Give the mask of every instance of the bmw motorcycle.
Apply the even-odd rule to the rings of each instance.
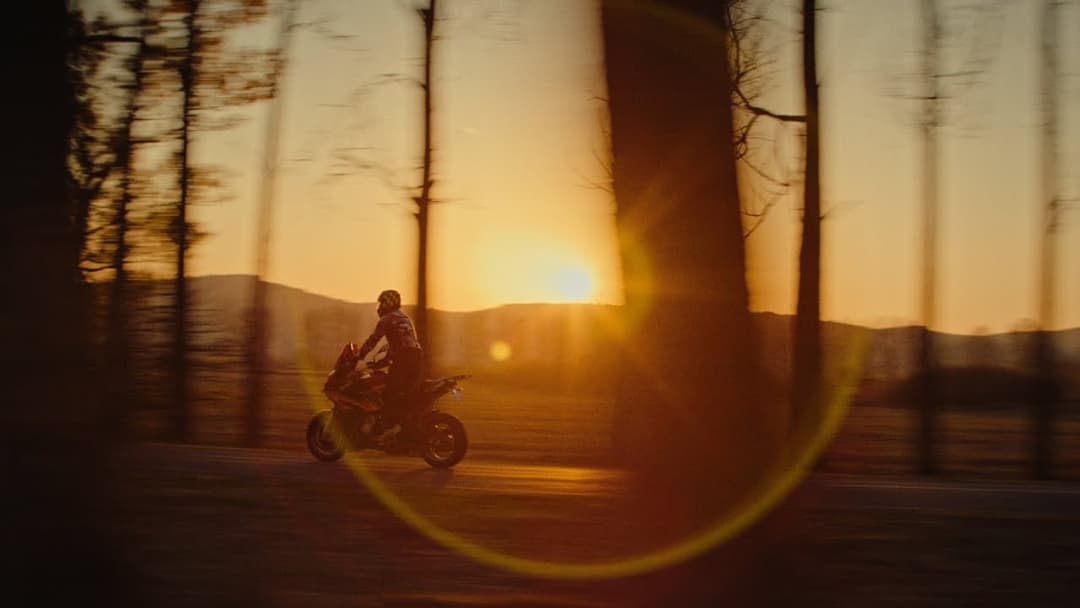
[[[332,408],[316,412],[308,426],[306,436],[308,448],[317,459],[323,461],[337,461],[350,449],[378,449],[390,454],[420,456],[432,467],[445,469],[453,466],[462,460],[469,445],[464,425],[455,417],[436,408],[435,402],[448,393],[460,401],[462,389],[458,384],[471,376],[459,375],[433,380],[424,380],[410,398],[401,430],[389,437],[384,419],[382,394],[386,387],[388,375],[385,369],[389,364],[386,345],[376,353],[372,361],[361,362],[356,344],[350,343],[343,348],[323,388],[323,392],[333,404]]]

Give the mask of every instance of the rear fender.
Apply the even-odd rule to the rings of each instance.
[[[428,400],[434,401],[440,398],[455,388],[461,380],[469,379],[471,376],[466,374],[462,374],[439,379],[435,381],[426,389],[425,394]]]

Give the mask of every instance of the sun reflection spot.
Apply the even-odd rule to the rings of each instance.
[[[506,341],[498,340],[491,344],[489,352],[492,359],[498,362],[503,362],[509,360],[512,355],[512,348]]]

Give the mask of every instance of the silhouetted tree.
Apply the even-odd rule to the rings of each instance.
[[[131,303],[129,299],[129,265],[131,230],[130,216],[135,194],[135,162],[138,145],[135,136],[135,126],[141,109],[140,104],[144,87],[144,66],[149,55],[158,51],[150,43],[151,29],[156,21],[148,3],[142,0],[131,0],[126,5],[137,15],[135,48],[124,63],[129,79],[124,88],[126,97],[116,138],[116,167],[119,183],[111,221],[112,237],[111,242],[113,279],[110,288],[106,326],[106,373],[108,377],[108,403],[117,433],[126,434],[130,423],[131,400],[129,323]]]
[[[963,88],[974,85],[992,58],[993,32],[997,29],[994,21],[1000,11],[1000,1],[965,8],[981,13],[985,20],[971,28],[974,32],[972,45],[965,65],[955,70],[948,69],[943,56],[946,39],[943,11],[937,0],[923,0],[921,4],[921,40],[922,66],[919,74],[921,89],[916,98],[919,102],[919,127],[922,140],[922,186],[923,190],[921,268],[922,281],[920,303],[923,324],[916,367],[919,380],[918,417],[916,436],[918,470],[924,474],[936,473],[939,467],[935,451],[938,417],[941,404],[933,328],[936,323],[936,267],[938,242],[940,158],[938,153],[940,131],[946,123],[946,102]],[[958,82],[953,86],[945,86],[950,81]]]
[[[202,5],[202,0],[187,0],[185,13],[182,19],[186,36],[182,58],[178,66],[183,101],[181,110],[180,149],[177,155],[179,197],[177,201],[173,232],[176,243],[176,260],[174,286],[173,325],[173,381],[172,404],[173,409],[172,432],[177,439],[187,439],[190,432],[188,382],[188,311],[189,307],[186,277],[186,263],[189,252],[188,243],[188,222],[187,218],[191,178],[189,153],[194,115],[196,89],[197,61],[202,32],[202,22],[199,18],[199,11]]]
[[[89,226],[92,206],[99,197],[117,159],[115,140],[115,129],[102,107],[100,82],[103,78],[103,65],[107,57],[107,44],[99,39],[101,30],[106,29],[106,22],[100,18],[91,23],[86,22],[84,15],[78,11],[73,11],[69,18],[73,41],[78,41],[73,47],[70,62],[75,108],[68,167],[72,186],[74,210],[73,217],[80,252],[84,251],[90,230]],[[89,272],[97,270],[93,264],[83,268]]]
[[[1058,178],[1058,37],[1060,0],[1044,0],[1041,10],[1041,41],[1040,78],[1042,111],[1041,182],[1042,194],[1040,204],[1043,214],[1040,249],[1039,299],[1040,325],[1037,335],[1036,366],[1039,379],[1034,400],[1033,448],[1032,475],[1037,478],[1049,478],[1052,474],[1056,383],[1055,360],[1051,330],[1055,319],[1056,234],[1058,230],[1060,217],[1060,198]]]
[[[804,115],[777,113],[761,105],[754,100],[767,61],[762,57],[760,35],[754,30],[761,27],[761,17],[751,13],[749,0],[735,0],[728,3],[728,17],[732,40],[730,57],[734,106],[747,117],[736,130],[736,154],[759,178],[780,187],[781,193],[791,185],[787,177],[776,178],[757,166],[749,157],[751,136],[758,119],[805,124],[804,182],[801,244],[798,263],[797,306],[792,335],[793,344],[789,426],[795,438],[807,438],[816,428],[823,413],[823,355],[820,320],[821,201],[820,194],[820,141],[815,26],[816,2],[804,1],[802,9],[803,35],[803,87],[806,110]],[[773,203],[769,201],[757,210],[743,210],[755,220],[744,232],[748,237],[764,220]],[[802,441],[794,441],[795,450]]]
[[[803,0],[803,79],[806,109],[805,170],[804,201],[802,223],[803,230],[799,256],[799,271],[797,293],[797,307],[793,336],[792,385],[791,402],[793,427],[810,433],[820,419],[822,406],[822,351],[820,317],[820,266],[821,244],[820,165],[820,136],[818,90],[816,60],[816,4],[814,0]]]
[[[759,146],[777,146],[779,142],[759,133],[762,121],[777,124],[806,124],[805,115],[776,112],[762,105],[759,99],[769,80],[768,68],[774,63],[767,55],[764,42],[767,38],[767,19],[755,9],[760,9],[760,4],[752,0],[730,0],[725,3],[730,41],[729,59],[732,86],[734,113],[735,154],[740,163],[750,170],[756,181],[766,187],[747,189],[748,193],[743,196],[744,215],[751,220],[743,232],[747,238],[759,228],[777,202],[791,187],[792,182],[784,167],[762,165],[754,153]],[[757,200],[761,192],[767,193],[763,201]]]
[[[176,246],[173,313],[173,342],[172,433],[178,438],[188,438],[190,430],[188,376],[189,360],[189,296],[186,278],[186,263],[195,229],[187,217],[197,186],[206,186],[193,166],[190,151],[195,130],[209,122],[209,113],[221,108],[257,101],[267,96],[269,87],[261,62],[267,59],[266,54],[241,52],[225,47],[226,35],[235,27],[253,22],[265,16],[266,0],[186,0],[174,7],[182,23],[180,40],[176,47],[176,67],[180,83],[181,105],[178,136],[179,146],[176,156],[179,192],[172,224],[172,234]]]
[[[77,207],[81,220],[83,273],[112,278],[105,290],[103,373],[111,425],[117,432],[124,432],[136,384],[129,357],[132,315],[139,304],[130,283],[133,264],[139,261],[161,262],[160,252],[167,249],[171,215],[159,205],[171,195],[168,186],[152,176],[168,172],[148,171],[140,177],[137,165],[146,147],[152,159],[160,141],[168,141],[176,131],[162,130],[161,108],[167,109],[175,91],[174,58],[169,56],[169,16],[176,6],[152,0],[124,0],[89,25],[79,12],[72,15],[79,25],[78,45],[74,60],[77,86],[86,93],[77,97],[78,116],[102,116],[98,121],[84,120],[73,134],[72,173],[76,176],[87,174],[80,143],[92,137],[108,142],[101,166],[108,179],[92,191],[77,188],[83,197]],[[79,68],[85,57],[98,55],[108,68],[89,72]],[[133,252],[142,250],[141,260]]]
[[[268,271],[276,171],[281,118],[283,111],[281,84],[286,68],[294,23],[297,0],[283,0],[276,50],[276,60],[269,76],[270,104],[266,125],[264,154],[258,201],[258,215],[256,223],[256,269],[252,294],[252,317],[250,321],[250,338],[247,345],[248,360],[247,405],[245,417],[247,442],[250,446],[261,444],[264,401],[263,387],[266,361],[267,323],[265,278]]]
[[[424,64],[423,79],[421,85],[424,97],[423,108],[423,149],[422,172],[419,194],[414,198],[417,205],[416,215],[418,226],[417,304],[414,320],[416,331],[421,344],[424,348],[424,357],[425,369],[430,365],[430,338],[428,328],[428,276],[427,269],[429,222],[429,212],[431,204],[431,189],[433,185],[432,170],[432,84],[431,75],[433,42],[435,38],[435,26],[437,22],[437,0],[429,0],[428,7],[417,10],[424,24]]]
[[[4,397],[0,412],[0,441],[4,450],[5,511],[2,524],[5,547],[17,553],[17,558],[5,560],[5,596],[16,602],[26,597],[41,605],[81,602],[131,604],[133,599],[117,578],[120,560],[99,527],[109,446],[101,435],[101,412],[92,353],[89,349],[87,291],[79,266],[81,240],[68,160],[77,99],[68,65],[77,33],[63,0],[44,0],[6,6],[4,16],[9,29],[0,43],[0,79],[4,84],[0,113],[5,140],[0,150],[0,174],[4,190],[0,203],[0,263],[4,269],[3,295],[0,299],[0,368],[4,377]],[[65,585],[56,585],[56,572],[68,573]]]
[[[72,146],[69,165],[74,182],[76,227],[80,232],[84,274],[95,275],[104,271],[123,274],[124,268],[117,268],[117,259],[127,260],[127,218],[131,203],[132,165],[135,147],[132,132],[137,112],[135,104],[142,90],[142,65],[149,55],[157,51],[149,42],[150,32],[157,29],[156,17],[148,0],[124,0],[121,11],[87,22],[84,14],[76,9],[71,15],[75,46],[72,57],[73,82],[76,92],[76,119],[71,140]],[[118,67],[113,60],[118,57],[124,59]]]
[[[651,480],[680,484],[725,478],[724,492],[738,493],[757,478],[767,445],[759,433],[762,412],[755,388],[756,343],[750,327],[741,216],[736,176],[724,2],[677,1],[638,3],[603,1],[601,15],[609,99],[613,185],[626,299],[621,324],[622,370],[618,381],[614,444],[625,461]],[[707,508],[706,501],[685,508]]]
[[[921,130],[923,144],[923,224],[921,310],[923,325],[919,349],[918,366],[920,382],[919,397],[920,412],[918,437],[919,469],[923,474],[934,474],[938,467],[934,452],[938,411],[940,407],[936,382],[936,371],[932,328],[935,322],[935,299],[938,199],[938,130],[940,122],[941,93],[939,87],[940,67],[941,27],[936,0],[922,0],[923,34],[923,65],[924,91]]]

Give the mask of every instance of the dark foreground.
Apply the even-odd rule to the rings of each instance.
[[[675,606],[1076,606],[1074,587],[1080,567],[1080,491],[1075,486],[1051,484],[966,484],[826,476],[813,477],[760,523],[707,555],[659,571],[605,580],[561,580],[513,573],[474,561],[435,542],[395,517],[343,463],[318,463],[300,452],[147,444],[128,447],[119,456],[117,493],[105,520],[116,522],[107,533],[117,545],[127,547],[122,557],[129,581],[124,601],[163,606]],[[511,555],[555,563],[601,561],[649,549],[648,522],[619,522],[622,478],[617,471],[466,460],[451,473],[431,470],[418,460],[375,455],[367,460],[381,480],[432,522],[478,544]]]

